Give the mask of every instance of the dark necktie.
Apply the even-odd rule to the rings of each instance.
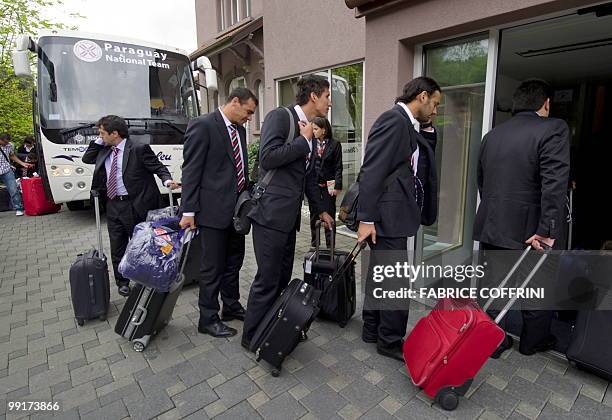
[[[109,199],[115,198],[118,194],[117,176],[118,168],[118,157],[119,149],[113,145],[111,149],[112,151],[112,156],[110,172],[107,177],[107,195]]]
[[[237,191],[241,192],[246,184],[246,180],[244,170],[244,166],[240,152],[238,131],[236,125],[232,124],[228,127],[230,128],[232,149],[234,158],[237,177]]]

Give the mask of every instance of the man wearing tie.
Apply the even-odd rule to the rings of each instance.
[[[329,82],[323,77],[311,75],[301,78],[297,85],[296,105],[289,108],[293,116],[296,136],[286,144],[290,129],[290,117],[285,109],[279,107],[267,114],[262,129],[259,156],[259,180],[263,179],[268,171],[277,169],[256,207],[248,214],[252,221],[253,242],[258,269],[250,290],[241,345],[249,350],[251,339],[265,314],[289,282],[293,266],[296,236],[300,223],[302,201],[305,193],[310,203],[315,206],[327,228],[331,228],[334,221],[322,205],[314,168],[313,129],[309,121],[318,116],[322,117],[326,116],[331,105],[330,99]]]
[[[375,259],[384,257],[386,251],[402,251],[407,257],[407,238],[415,235],[421,224],[431,224],[435,221],[437,210],[436,201],[437,197],[434,147],[435,143],[434,129],[429,124],[436,114],[441,98],[441,89],[434,80],[426,77],[418,77],[407,83],[393,108],[385,112],[375,121],[369,134],[359,178],[358,242],[367,241],[371,249],[370,270],[379,263]],[[362,340],[369,343],[377,343],[377,352],[383,356],[403,360],[402,347],[408,319],[408,308],[379,308],[366,304],[364,300]],[[421,134],[421,124],[427,124],[428,140]],[[369,273],[368,282],[372,279]]]
[[[245,237],[234,230],[232,222],[233,213],[239,194],[248,187],[248,157],[244,124],[252,118],[258,104],[258,99],[250,90],[241,87],[233,90],[224,105],[215,111],[191,121],[185,133],[182,190],[183,215],[180,227],[198,227],[203,252],[201,266],[199,301],[200,315],[198,331],[216,337],[227,337],[235,335],[238,331],[221,322],[235,319],[244,320],[245,311],[239,301],[239,274],[245,254]],[[219,319],[219,292],[224,306]]]
[[[92,189],[97,190],[107,197],[106,208],[107,225],[110,239],[112,264],[119,295],[128,296],[130,292],[129,279],[125,279],[118,271],[118,266],[124,254],[135,225],[145,220],[148,211],[162,206],[161,195],[153,175],[157,175],[167,187],[175,189],[179,186],[172,180],[169,171],[158,159],[151,149],[149,145],[132,142],[128,136],[128,126],[122,118],[110,114],[100,119],[97,123],[100,137],[91,143],[81,159],[84,164],[95,164]]]

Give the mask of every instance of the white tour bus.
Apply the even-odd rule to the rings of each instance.
[[[150,144],[162,163],[167,166],[174,180],[179,181],[181,177],[183,135],[189,120],[199,115],[199,109],[190,62],[186,52],[170,47],[108,35],[98,35],[80,32],[52,30],[42,33],[36,42],[27,36],[20,36],[13,57],[15,72],[18,76],[27,76],[31,73],[27,49],[37,54],[37,86],[33,96],[33,120],[39,158],[39,170],[47,191],[56,203],[66,203],[71,210],[82,208],[85,200],[89,200],[94,166],[81,163],[81,158],[89,143],[99,137],[94,123],[101,117],[110,113],[127,119],[131,140]],[[166,191],[158,180],[161,192]]]

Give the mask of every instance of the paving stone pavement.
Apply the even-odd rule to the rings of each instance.
[[[0,419],[31,418],[101,419],[252,418],[281,419],[357,419],[445,419],[563,419],[567,418],[612,419],[612,389],[607,381],[577,370],[548,355],[525,357],[514,351],[506,352],[502,359],[489,361],[475,379],[473,386],[454,412],[444,412],[412,385],[402,363],[378,356],[374,345],[360,341],[361,320],[359,314],[343,329],[327,322],[314,322],[307,340],[286,362],[281,378],[271,378],[268,366],[258,364],[239,346],[240,335],[229,339],[215,339],[197,332],[197,287],[187,287],[181,294],[170,325],[141,353],[136,353],[126,341],[114,333],[113,328],[125,300],[112,288],[110,313],[106,322],[95,320],[79,328],[73,318],[68,279],[69,268],[78,253],[90,248],[96,241],[94,216],[91,210],[77,212],[63,211],[54,215],[16,218],[12,212],[0,212]],[[8,401],[54,401],[62,407],[58,412],[9,411]],[[256,268],[251,240],[247,237],[247,253],[241,275],[241,295],[244,303]],[[309,232],[303,231],[298,236],[294,274],[301,277],[302,256],[308,249]],[[414,324],[425,312],[425,307],[414,304],[409,323]],[[354,240],[340,236],[338,247],[349,250]],[[109,254],[108,236],[104,229],[104,243]],[[233,320],[230,325],[241,330],[241,323]]]

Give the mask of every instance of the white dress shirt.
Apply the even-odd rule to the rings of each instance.
[[[123,182],[122,175],[122,170],[123,156],[126,143],[126,139],[124,139],[116,146],[119,150],[117,157],[117,195],[128,195],[127,190]],[[111,148],[111,154],[110,152],[105,161],[105,166],[107,177],[110,176],[110,172],[111,168],[113,153]],[[95,140],[96,144],[104,146],[105,145],[102,139],[99,138]],[[163,184],[167,187],[173,180],[168,180]],[[108,184],[108,178],[107,181]]]
[[[116,147],[119,151],[117,157],[117,163],[116,161],[117,169],[117,195],[128,195],[127,190],[123,182],[122,175],[122,169],[123,155],[126,142],[126,139],[123,139]],[[113,154],[112,147],[110,152],[105,161],[105,165],[107,177],[107,184],[109,175],[110,177]],[[104,145],[104,143],[100,137],[94,142],[100,145]]]
[[[296,112],[300,121],[307,123],[309,122],[301,106],[299,105],[295,105],[294,109]],[[312,153],[312,139],[310,139],[306,138],[310,151],[311,155]]]
[[[407,114],[412,122],[413,126],[417,133],[421,132],[420,131],[420,124],[414,117],[411,112],[409,108],[406,104],[402,102],[396,103],[401,106]],[[415,177],[417,174],[418,163],[419,153],[420,153],[418,143],[416,148],[411,157],[411,163]]]

